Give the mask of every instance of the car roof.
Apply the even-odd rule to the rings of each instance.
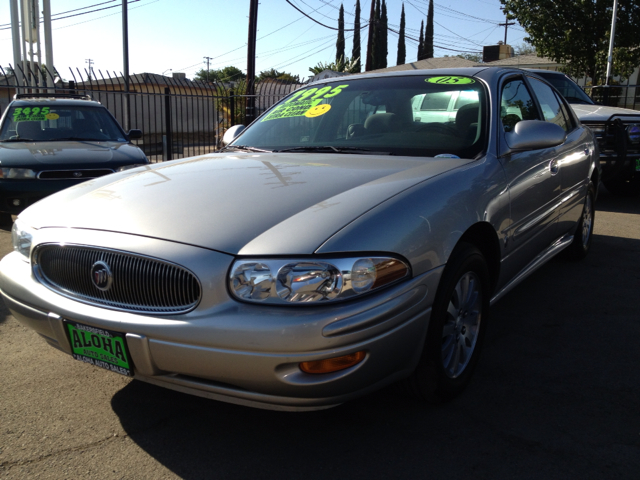
[[[45,97],[33,97],[29,98],[21,98],[13,100],[10,105],[16,107],[20,107],[36,105],[40,106],[44,105],[71,106],[79,106],[95,108],[105,108],[100,102],[93,100],[85,99],[67,98]]]
[[[523,69],[513,67],[493,66],[483,66],[481,67],[464,67],[454,68],[432,69],[405,70],[386,72],[367,72],[339,77],[331,77],[316,81],[308,85],[320,84],[339,81],[347,81],[353,79],[380,78],[387,77],[422,76],[467,76],[479,78],[489,82],[509,72],[518,73],[522,73]],[[536,73],[528,69],[527,71]]]

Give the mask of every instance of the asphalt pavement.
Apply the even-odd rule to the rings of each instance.
[[[231,405],[162,389],[78,362],[45,344],[36,333],[22,326],[0,304],[0,478],[201,479],[376,479],[380,478],[479,479],[640,479],[640,316],[637,297],[640,290],[640,199],[618,199],[604,191],[598,200],[592,252],[578,264],[555,258],[494,305],[482,357],[473,382],[461,397],[443,406],[425,406],[392,387],[329,410],[305,413],[272,412]],[[10,232],[0,230],[0,254],[11,251]]]

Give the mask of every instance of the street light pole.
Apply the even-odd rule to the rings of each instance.
[[[605,85],[609,86],[609,80],[611,75],[612,69],[614,41],[617,15],[617,8],[618,0],[614,0],[610,38],[608,57],[607,66],[606,78]]]

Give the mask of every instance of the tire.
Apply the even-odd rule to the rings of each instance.
[[[5,226],[11,227],[13,223],[12,215],[8,213],[2,212],[0,212],[0,226]]]
[[[565,250],[565,257],[571,260],[580,260],[586,257],[590,249],[593,234],[595,215],[595,188],[592,182],[590,182],[588,188],[587,194],[583,208],[583,211],[572,242]]]
[[[615,196],[628,197],[635,197],[640,196],[640,173],[635,173],[630,175],[619,175],[612,178],[603,179],[602,182],[608,191]]]
[[[481,252],[471,244],[463,243],[458,245],[452,254],[439,285],[432,310],[427,336],[420,361],[412,375],[405,381],[408,388],[422,400],[431,403],[439,403],[450,400],[461,393],[469,382],[479,357],[488,318],[490,297],[490,277],[486,262]]]

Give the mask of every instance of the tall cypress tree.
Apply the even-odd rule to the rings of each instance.
[[[388,46],[388,21],[386,4],[385,0],[382,0],[380,23],[379,36],[380,34],[379,68],[387,68]]]
[[[372,39],[371,56],[371,69],[374,70],[380,68],[378,62],[380,55],[379,56],[380,46],[379,30],[380,20],[380,0],[376,0],[374,13],[373,24],[369,27],[373,29]]]
[[[342,3],[339,11],[338,28],[338,35],[336,45],[336,63],[344,61],[345,53],[345,48],[344,25],[344,9]]]
[[[425,36],[424,43],[424,58],[434,58],[434,48],[433,44],[434,38],[434,13],[433,0],[430,0],[428,11],[427,19],[427,23]]]
[[[355,68],[357,72],[361,72],[361,49],[360,26],[360,1],[358,0],[356,2],[354,29],[353,45],[352,54],[352,59],[358,59]]]
[[[405,19],[404,4],[403,2],[401,13],[399,36],[398,43],[397,60],[396,65],[402,65],[406,63],[406,55],[405,32]]]
[[[424,58],[423,53],[424,55],[424,21],[421,21],[421,25],[420,30],[418,47],[417,58],[418,62]]]

